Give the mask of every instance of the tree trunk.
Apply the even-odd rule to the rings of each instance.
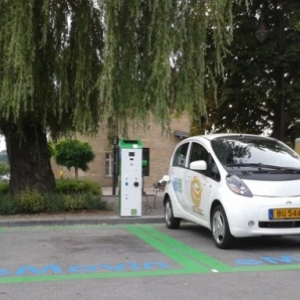
[[[6,139],[7,152],[10,164],[11,176],[9,184],[9,191],[12,195],[20,192],[26,189],[26,188],[35,189],[41,192],[52,193],[55,191],[55,180],[50,161],[50,153],[48,147],[46,132],[43,130],[42,126],[36,125],[27,125],[22,128],[23,133],[21,136],[14,124],[8,124],[2,128]]]
[[[286,128],[285,129],[284,110],[284,99],[281,97],[283,96],[279,96],[277,100],[277,104],[276,109],[274,116],[273,128],[272,129],[271,137],[284,141]]]

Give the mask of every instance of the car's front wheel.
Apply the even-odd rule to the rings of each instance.
[[[172,203],[171,205],[171,200],[168,198],[167,198],[164,205],[164,214],[166,226],[170,229],[178,229],[180,225],[181,219],[179,218],[175,218],[173,212]]]
[[[214,208],[212,215],[211,225],[213,238],[215,243],[218,248],[224,249],[229,248],[233,245],[234,241],[234,237],[231,234],[226,214],[224,208],[220,205],[219,205]]]

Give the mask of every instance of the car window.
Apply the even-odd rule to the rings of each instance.
[[[220,174],[217,166],[214,160],[212,159],[214,158],[211,158],[211,162],[209,167],[210,169],[210,177],[216,180],[216,181],[220,181]]]
[[[207,162],[208,164],[208,159],[209,155],[206,149],[201,145],[197,143],[192,143],[190,163],[194,161],[201,160],[203,160]]]
[[[232,164],[262,164],[283,167],[291,167],[300,169],[300,158],[289,148],[276,140],[260,137],[236,136],[229,136],[214,139],[211,144],[214,151],[219,160],[224,166]]]
[[[185,167],[185,166],[187,155],[189,143],[186,143],[182,145],[176,150],[173,160],[173,166],[176,166]]]
[[[215,162],[207,150],[201,144],[193,142],[192,144],[190,158],[190,163],[194,161],[200,160],[204,160],[207,164],[207,170],[203,171],[199,171],[199,173],[201,173],[214,179],[215,180],[219,181],[220,179],[220,175],[219,171]]]

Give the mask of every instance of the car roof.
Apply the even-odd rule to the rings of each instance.
[[[220,138],[225,137],[223,138],[236,136],[245,137],[262,138],[269,139],[273,139],[273,138],[266,136],[250,134],[234,133],[219,133],[217,134],[210,134],[204,135],[192,136],[186,139],[186,141],[190,140],[194,140],[200,138],[200,139],[203,138],[211,141],[212,140],[218,138]]]

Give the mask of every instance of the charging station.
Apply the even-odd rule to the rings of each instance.
[[[119,144],[119,198],[120,216],[141,216],[142,212],[142,191],[143,187],[142,168],[142,145],[141,141],[137,140],[130,140],[120,139]]]

